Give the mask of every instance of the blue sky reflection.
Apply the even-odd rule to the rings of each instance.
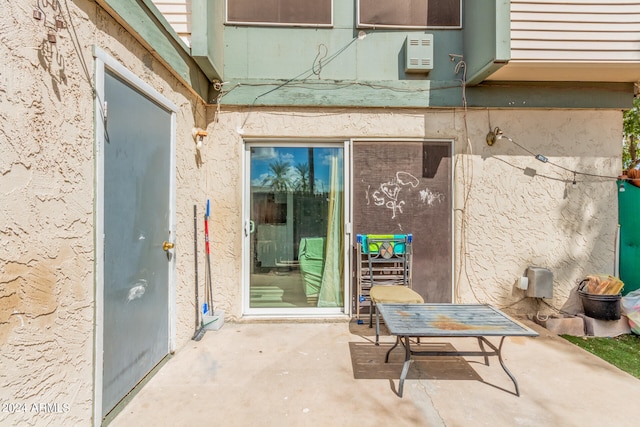
[[[300,176],[296,169],[296,165],[307,163],[310,166],[309,149],[306,147],[252,147],[251,152],[251,185],[254,187],[262,187],[265,179],[271,175],[271,169],[270,165],[276,162],[287,162],[289,166],[287,173],[288,179],[293,185],[300,180]],[[342,177],[342,170],[343,148],[321,148],[315,147],[313,150],[313,159],[315,183],[315,193],[329,191],[329,187],[331,160],[332,156],[338,156],[340,168],[340,176]],[[342,179],[339,186],[342,188]]]

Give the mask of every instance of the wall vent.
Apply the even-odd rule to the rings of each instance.
[[[408,35],[405,41],[405,73],[427,73],[433,69],[433,34],[423,34],[425,35],[409,36]]]

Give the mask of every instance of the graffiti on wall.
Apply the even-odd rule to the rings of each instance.
[[[371,185],[368,186],[365,196],[368,205],[373,204],[373,205],[383,207],[391,211],[392,219],[396,219],[397,215],[404,213],[402,208],[406,205],[405,194],[408,192],[402,190],[409,188],[414,189],[418,187],[420,183],[419,179],[407,172],[397,171],[394,178],[382,183],[372,191]],[[423,205],[432,206],[436,203],[441,203],[444,199],[444,194],[433,191],[426,187],[419,191],[419,202]]]

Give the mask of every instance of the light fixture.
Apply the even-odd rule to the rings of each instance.
[[[196,144],[196,148],[199,150],[202,146],[204,139],[208,134],[206,131],[200,128],[193,128],[192,131],[192,135]]]
[[[625,191],[624,181],[621,181],[620,183],[619,192],[625,192],[626,190]]]
[[[489,146],[492,146],[496,141],[502,137],[503,133],[503,131],[498,127],[496,127],[493,131],[489,131],[487,135],[486,136],[486,141]]]

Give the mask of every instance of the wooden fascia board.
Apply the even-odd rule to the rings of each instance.
[[[210,82],[208,77],[190,55],[189,49],[150,0],[95,0],[99,5],[120,24],[178,79],[198,97],[207,103]]]

